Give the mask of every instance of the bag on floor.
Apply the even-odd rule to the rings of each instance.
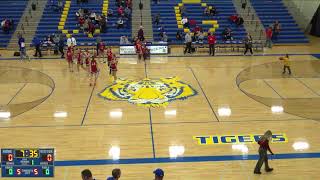
[[[20,52],[14,52],[14,56],[20,56]]]

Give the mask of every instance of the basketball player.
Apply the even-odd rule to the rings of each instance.
[[[111,48],[108,48],[107,51],[107,56],[109,71],[110,76],[111,74],[111,70],[110,65],[113,58],[113,54]]]
[[[254,174],[261,174],[261,172],[260,170],[264,162],[265,164],[265,170],[266,172],[270,172],[273,171],[273,168],[270,168],[268,164],[268,160],[267,151],[269,151],[273,156],[273,153],[270,148],[269,145],[270,140],[271,142],[272,137],[272,133],[269,129],[268,131],[266,131],[264,135],[259,138],[258,144],[260,145],[259,150],[259,159],[254,170]]]
[[[91,55],[88,48],[87,50],[86,48],[86,52],[84,53],[85,63],[85,69],[88,73],[89,76],[90,74],[90,70],[89,65],[90,67],[90,59]]]
[[[97,78],[98,74],[98,70],[99,72],[98,68],[97,63],[95,59],[95,56],[92,56],[92,59],[90,63],[90,70],[91,74],[90,79],[90,86],[94,85],[95,87]]]
[[[66,58],[68,63],[69,71],[72,72],[73,72],[73,55],[72,48],[69,47],[67,51],[67,55]]]
[[[291,75],[290,63],[289,59],[289,55],[287,53],[285,57],[280,57],[279,60],[283,61],[283,70],[282,74],[285,74],[287,68],[288,70],[288,74]]]
[[[77,71],[79,72],[80,65],[81,67],[83,65],[83,61],[82,60],[83,54],[80,48],[78,49],[77,58]]]
[[[115,82],[117,78],[116,72],[117,74],[117,66],[118,62],[117,58],[115,54],[113,54],[113,57],[110,65],[111,75],[113,76],[114,80]]]
[[[105,58],[105,45],[103,41],[100,41],[98,45],[99,51],[98,55],[99,55],[100,62],[106,63]],[[102,62],[101,59],[101,55],[102,57]]]

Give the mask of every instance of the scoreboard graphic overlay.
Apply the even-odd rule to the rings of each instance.
[[[2,177],[54,177],[54,149],[1,149],[1,163]]]

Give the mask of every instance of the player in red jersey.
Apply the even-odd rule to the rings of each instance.
[[[111,74],[111,70],[110,65],[113,58],[113,54],[111,48],[108,48],[107,50],[107,54],[108,66],[110,70],[109,69],[109,74]]]
[[[138,55],[138,59],[140,60],[143,55],[142,44],[139,39],[138,41],[137,39],[135,46],[136,50],[136,52]]]
[[[99,56],[100,62],[106,63],[105,58],[105,51],[106,47],[104,42],[102,41],[100,41],[98,45],[99,50],[99,54],[98,52]],[[101,59],[101,55],[102,57],[102,62]]]
[[[80,67],[81,66],[83,65],[83,61],[82,60],[83,54],[80,48],[79,47],[77,54],[77,69],[79,73],[79,69]]]
[[[97,61],[96,61],[94,56],[93,56],[91,61],[90,64],[90,70],[91,74],[90,79],[90,86],[94,85],[94,86],[96,85],[96,81],[98,76],[98,71],[99,71],[97,63]],[[94,78],[94,83],[93,80],[93,76]]]
[[[89,49],[86,49],[85,53],[84,51],[85,64],[85,68],[83,65],[84,69],[88,72],[89,75],[90,73],[90,67],[89,69],[90,63],[90,59],[91,55],[89,51]]]
[[[117,58],[115,54],[113,54],[113,56],[112,60],[110,64],[111,75],[114,77],[114,82],[117,78],[117,74],[116,76],[117,70],[117,66],[118,62]]]
[[[67,53],[66,59],[67,59],[69,70],[71,72],[73,72],[73,56],[72,49],[70,48],[68,48]]]

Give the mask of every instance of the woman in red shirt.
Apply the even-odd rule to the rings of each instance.
[[[110,76],[111,74],[111,70],[110,65],[113,58],[113,54],[111,48],[108,48],[107,52],[107,56],[109,71]]]
[[[82,53],[80,48],[78,49],[77,60],[77,69],[79,73],[79,70],[80,66],[84,65],[83,64],[82,59],[83,53]]]
[[[90,79],[90,86],[94,85],[94,86],[96,85],[97,75],[98,77],[98,73],[99,69],[98,71],[98,66],[94,56],[93,56],[91,61],[90,64],[90,70],[91,74]],[[93,78],[94,76],[94,80],[93,82]]]
[[[67,51],[67,55],[66,58],[68,63],[69,71],[72,72],[73,72],[73,56],[72,49],[69,47]]]
[[[254,174],[261,174],[261,172],[260,170],[264,162],[265,164],[265,168],[266,172],[270,172],[273,171],[273,168],[270,168],[268,164],[268,160],[267,151],[269,151],[273,156],[273,153],[270,148],[269,145],[270,140],[271,142],[272,137],[272,133],[269,129],[268,131],[266,131],[264,135],[259,138],[258,144],[260,145],[259,150],[259,159],[254,170]]]
[[[105,58],[105,45],[103,41],[100,41],[98,45],[99,50],[99,54],[98,52],[99,56],[100,62],[105,63],[106,63]],[[101,59],[101,55],[102,57],[102,62]]]
[[[117,78],[117,74],[116,76],[117,70],[117,66],[118,62],[117,58],[115,54],[113,54],[113,56],[110,66],[111,71],[111,75],[114,77],[114,82]]]

